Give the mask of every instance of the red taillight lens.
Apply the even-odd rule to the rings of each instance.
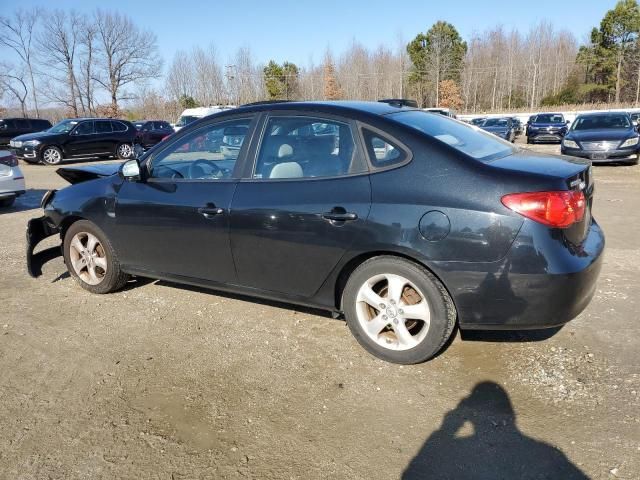
[[[2,164],[6,165],[10,167],[14,167],[18,165],[18,161],[16,156],[14,155],[16,154],[11,153],[10,155],[4,156],[0,156],[0,164]]]
[[[581,221],[584,216],[586,203],[584,195],[582,191],[547,191],[545,192],[538,192],[516,193],[503,196],[501,200],[504,205],[514,211],[526,217],[549,226],[557,228],[566,228],[577,222]]]

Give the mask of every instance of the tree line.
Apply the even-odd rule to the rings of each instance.
[[[13,52],[15,61],[0,63],[0,93],[3,103],[18,104],[23,115],[39,115],[43,105],[56,108],[64,116],[97,115],[112,116],[121,115],[124,106],[132,115],[174,117],[182,108],[220,104],[241,104],[264,100],[413,98],[422,106],[448,107],[467,112],[478,112],[536,108],[569,104],[593,103],[638,105],[640,100],[640,9],[636,0],[622,0],[604,15],[599,25],[594,27],[586,43],[580,44],[571,32],[547,22],[537,23],[524,32],[496,26],[463,39],[453,24],[441,20],[406,43],[401,37],[392,45],[381,45],[371,50],[354,39],[339,56],[327,48],[320,62],[297,65],[291,61],[259,63],[246,45],[223,57],[214,44],[177,51],[164,72],[155,34],[140,28],[124,13],[98,10],[88,15],[59,10],[21,9],[0,18],[0,47]]]

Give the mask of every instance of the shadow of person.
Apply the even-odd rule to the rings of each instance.
[[[429,437],[403,473],[403,480],[489,479],[494,480],[541,479],[583,480],[588,478],[582,471],[572,464],[558,448],[525,435],[518,430],[515,413],[507,392],[497,384],[490,381],[477,384],[470,395],[462,400],[455,408],[447,413],[440,428]]]

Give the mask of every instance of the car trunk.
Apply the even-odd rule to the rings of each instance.
[[[585,197],[585,211],[582,220],[573,224],[567,228],[561,229],[565,239],[574,245],[579,245],[585,238],[592,220],[591,213],[593,201],[594,181],[590,162],[580,159],[569,157],[550,156],[538,154],[528,151],[521,151],[514,154],[489,162],[492,167],[531,175],[542,180],[542,184],[549,183],[549,187],[535,189],[538,190],[559,190],[564,189],[578,191],[582,191]]]

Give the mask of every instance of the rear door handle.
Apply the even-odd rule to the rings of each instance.
[[[340,222],[348,221],[352,221],[357,220],[358,217],[356,213],[350,212],[338,212],[333,211],[329,212],[322,213],[323,218],[333,221],[342,221]]]
[[[220,215],[224,213],[224,209],[222,208],[216,207],[212,204],[211,204],[204,207],[198,208],[198,212],[204,216],[206,218],[211,218],[217,215]]]

